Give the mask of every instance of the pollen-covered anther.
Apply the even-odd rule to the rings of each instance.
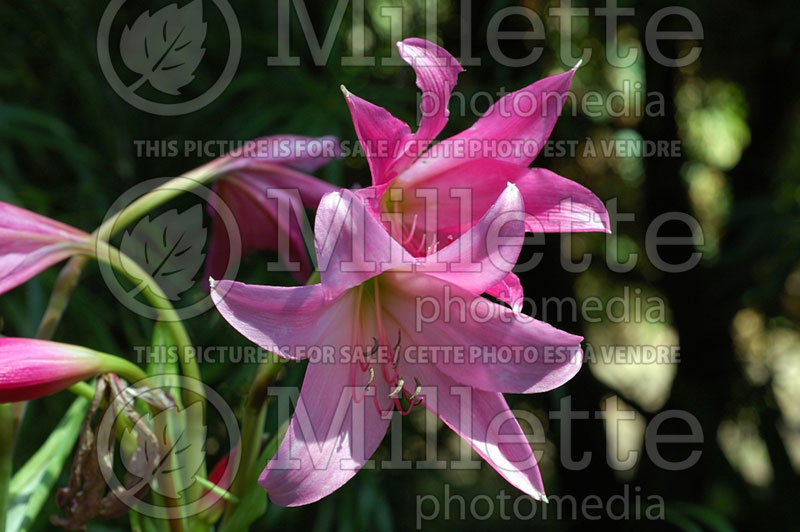
[[[403,389],[404,384],[404,380],[401,376],[398,380],[396,385],[394,389],[389,393],[388,397],[393,398],[398,396]]]
[[[374,370],[371,366],[369,369],[369,378],[364,388],[366,390],[368,390],[374,379],[375,374]]]
[[[412,395],[408,397],[408,401],[412,401],[416,396],[418,396],[421,391],[422,387],[420,381],[415,375],[414,379],[416,387]]]

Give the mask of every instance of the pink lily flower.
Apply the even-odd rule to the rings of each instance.
[[[501,393],[540,393],[562,385],[579,370],[582,358],[579,338],[479,296],[507,276],[517,258],[523,241],[525,213],[519,188],[510,183],[482,218],[458,239],[427,257],[414,257],[390,235],[355,193],[345,190],[326,195],[320,203],[315,224],[315,245],[321,273],[321,284],[293,287],[255,286],[232,281],[212,282],[212,298],[224,318],[249,340],[290,360],[310,359],[295,412],[276,454],[258,479],[274,502],[285,507],[312,503],[338,489],[362,467],[384,438],[393,409],[406,413],[417,404],[423,404],[463,438],[511,484],[539,500],[545,493],[532,450]],[[559,351],[562,356],[510,361],[484,356],[464,358],[421,355],[427,349],[441,345],[462,353],[484,347],[487,351],[513,345],[523,346],[540,353]],[[420,300],[455,307],[446,299],[462,301],[467,309],[480,304],[481,313],[463,313],[452,320],[440,317],[417,327]],[[461,408],[462,397],[453,392],[455,386],[470,390],[471,408]],[[332,348],[332,357],[310,357],[315,347]]]
[[[314,171],[339,155],[338,141],[333,137],[314,138],[288,135],[282,135],[257,139],[215,162],[224,176],[215,182],[213,190],[235,215],[242,241],[242,253],[252,250],[278,251],[286,263],[294,263],[287,267],[299,282],[305,282],[312,270],[299,220],[305,220],[305,209],[315,209],[323,195],[339,188],[305,173]],[[212,234],[205,276],[218,278],[224,275],[230,259],[230,242],[222,219],[211,201],[208,208],[212,218]],[[284,213],[281,204],[289,207]]]
[[[551,133],[564,104],[575,69],[543,79],[501,98],[468,129],[435,145],[430,145],[446,125],[449,113],[447,105],[458,75],[463,69],[454,57],[436,44],[412,37],[397,43],[401,57],[415,69],[419,89],[423,92],[420,123],[416,133],[385,109],[360,98],[342,87],[358,136],[367,156],[373,184],[380,192],[369,204],[371,209],[395,217],[403,231],[401,239],[413,254],[422,255],[435,251],[468,229],[487,211],[510,181],[517,185],[525,201],[526,229],[532,232],[568,232],[609,231],[608,215],[603,203],[584,186],[542,168],[529,168]],[[517,276],[510,272],[508,278],[488,292],[510,303],[522,296]]]
[[[75,228],[16,206],[0,202],[0,294],[5,292],[25,282],[50,266],[78,253],[92,253],[94,248],[90,235]]]
[[[119,373],[127,376],[134,375],[146,376],[141,370],[130,362],[120,358],[73,345],[35,339],[2,337],[0,341],[0,403],[27,401],[59,392],[76,383],[103,373]]]

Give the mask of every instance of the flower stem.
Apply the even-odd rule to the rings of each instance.
[[[120,357],[103,353],[103,368],[105,372],[114,373],[127,380],[130,384],[134,384],[139,381],[147,379],[148,375],[141,368],[129,361]]]
[[[93,234],[98,240],[107,241],[134,221],[140,218],[149,211],[187,191],[211,181],[221,175],[220,162],[215,160],[169,181],[139,198],[124,209],[106,220]],[[38,339],[51,339],[87,262],[87,256],[79,255],[71,258],[60,272],[54,289],[37,333]]]
[[[135,283],[145,283],[148,287],[142,291],[149,302],[156,310],[159,318],[168,329],[178,348],[181,370],[186,379],[186,388],[183,394],[184,407],[187,408],[187,434],[192,445],[196,445],[201,449],[204,445],[204,437],[205,397],[199,368],[189,336],[180,318],[161,288],[139,264],[105,242],[97,240],[97,259],[106,263]],[[202,492],[202,485],[195,484],[190,487],[190,492],[199,497]],[[199,400],[204,408],[190,410],[188,407]],[[197,474],[206,476],[206,467],[204,462]]]
[[[274,358],[259,365],[258,371],[251,385],[249,392],[242,423],[242,432],[240,445],[241,455],[238,471],[229,491],[234,497],[241,498],[248,487],[253,477],[253,469],[260,452],[262,432],[266,416],[266,409],[267,389],[275,381],[285,359],[274,354]],[[235,504],[227,504],[224,522],[230,518],[235,508]]]
[[[68,390],[77,396],[85,398],[91,401],[94,397],[94,388],[85,382],[79,382],[69,387]]]
[[[153,278],[135,261],[131,259],[117,249],[102,241],[97,241],[97,260],[104,262],[135,283],[147,285],[142,292],[156,311],[159,319],[169,331],[181,353],[179,360],[183,374],[191,379],[200,380],[200,373],[189,336],[179,316],[169,301],[168,297]],[[202,398],[202,390],[198,395]]]
[[[167,182],[141,197],[103,223],[93,234],[100,240],[107,241],[131,223],[153,209],[187,191],[211,181],[223,174],[220,161],[215,160]],[[92,253],[73,256],[65,265],[59,274],[46,309],[37,331],[37,338],[47,340],[52,338],[79,280],[80,276]],[[26,402],[15,403],[13,408],[15,429],[24,414]]]
[[[93,233],[99,240],[107,241],[117,233],[155,208],[175,198],[184,193],[209,182],[221,175],[221,161],[215,160],[166,182],[140,197],[114,215],[105,220],[103,224]]]

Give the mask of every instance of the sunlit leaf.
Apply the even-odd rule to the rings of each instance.
[[[58,477],[78,438],[82,424],[89,406],[89,401],[79,397],[72,404],[58,425],[39,449],[19,470],[13,477],[10,484],[10,493],[7,520],[7,532],[20,532],[29,530],[47,499]]]

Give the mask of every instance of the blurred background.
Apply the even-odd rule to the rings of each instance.
[[[639,59],[625,69],[608,65],[606,20],[594,11],[607,3],[574,1],[574,9],[590,8],[587,16],[574,16],[572,35],[564,42],[557,19],[548,12],[559,1],[477,1],[372,0],[353,19],[353,4],[347,2],[341,27],[332,26],[338,3],[307,0],[305,4],[320,41],[330,31],[330,57],[322,66],[314,63],[294,7],[290,19],[290,50],[300,66],[267,65],[279,50],[278,1],[232,3],[242,33],[242,59],[228,88],[207,107],[179,117],[149,115],[129,105],[114,92],[99,67],[96,39],[105,2],[0,2],[0,199],[92,232],[114,200],[127,189],[148,178],[178,175],[210,159],[197,155],[140,156],[134,141],[246,139],[275,134],[335,135],[352,143],[356,137],[339,85],[387,109],[413,126],[417,121],[417,91],[410,67],[379,64],[393,54],[395,34],[381,7],[402,7],[402,37],[425,36],[434,10],[437,43],[462,58],[462,32],[470,33],[471,55],[481,61],[461,74],[444,137],[465,129],[487,108],[491,98],[569,68],[558,57],[566,41],[576,58],[581,49],[592,49],[592,58],[578,70],[572,88],[577,98],[591,90],[606,97],[620,90],[612,108],[593,113],[569,100],[551,139],[574,142],[575,153],[544,153],[534,162],[584,184],[621,213],[613,235],[546,236],[542,264],[520,276],[533,300],[576,298],[579,312],[539,308],[537,316],[586,338],[587,366],[566,386],[545,395],[507,397],[513,408],[534,412],[545,426],[547,441],[541,467],[548,494],[566,509],[559,521],[539,506],[531,521],[504,520],[496,506],[501,489],[514,500],[520,495],[486,464],[478,471],[366,470],[329,498],[303,509],[271,508],[252,529],[379,531],[414,529],[420,496],[431,494],[442,502],[445,491],[469,502],[484,493],[496,502],[487,520],[458,519],[459,503],[451,503],[449,516],[422,522],[425,528],[583,530],[589,526],[625,530],[799,530],[795,513],[800,484],[800,105],[798,1],[619,1],[636,12],[621,18],[615,37],[621,49],[638,49]],[[88,267],[55,339],[133,357],[132,345],[149,345],[152,323],[125,309],[108,295],[96,265]],[[683,68],[661,67],[644,48],[647,22],[658,9],[675,5],[691,8],[703,25],[703,39],[661,44],[664,55],[675,57],[701,45],[700,59]],[[648,258],[644,237],[653,220],[665,212],[686,212],[699,221],[703,237],[694,244],[664,248],[661,257],[674,265],[701,251],[700,264],[686,273],[664,274]],[[545,23],[546,39],[502,41],[499,49],[510,58],[525,58],[536,45],[545,49],[537,62],[519,67],[503,66],[490,54],[486,33],[493,15],[509,5],[533,9]],[[656,465],[645,450],[645,433],[659,413],[674,410],[689,412],[702,426],[702,443],[671,444],[658,450],[675,463],[700,450],[700,459],[690,468],[672,472]],[[3,335],[33,336],[59,268],[53,268],[0,298]],[[39,446],[69,404],[65,394],[34,402],[25,421],[15,462],[18,466]],[[229,43],[213,4],[204,2],[208,32],[204,59],[195,73],[200,93],[213,83],[226,61]],[[202,367],[204,377],[240,414],[253,367],[215,364]],[[603,360],[602,346],[677,346],[678,362],[647,364]],[[244,345],[244,341],[213,311],[187,322],[194,341],[202,345]],[[592,452],[587,467],[570,471],[560,459],[564,428],[548,415],[570,397],[572,410],[590,412],[589,419],[572,421],[570,448],[573,460]],[[604,501],[627,490],[630,507],[627,519],[588,521],[580,510],[580,502],[594,494]],[[364,157],[349,157],[324,167],[317,175],[342,187],[370,182]],[[679,156],[663,157],[600,151],[602,141],[665,141],[679,141]],[[615,296],[628,302],[631,319],[585,320],[579,304],[595,296],[606,309]],[[417,412],[403,420],[404,458],[424,459],[424,414]],[[267,253],[247,255],[237,278],[251,282],[292,283],[291,278],[266,273]],[[459,437],[442,427],[438,439],[441,457],[459,457]],[[565,253],[576,259],[591,253],[591,266],[576,274],[562,268]],[[641,516],[656,497],[664,501],[663,520],[635,519],[636,505]],[[362,54],[379,57],[377,66],[342,66],[341,57]],[[212,464],[227,451],[213,440],[224,429],[211,425],[208,452]],[[525,18],[510,16],[498,27],[503,31],[530,31]],[[685,223],[666,223],[660,236],[689,236]],[[683,421],[661,424],[660,433],[688,434],[690,427]],[[94,523],[88,530],[126,530],[127,520]],[[133,22],[144,6],[124,4],[118,18]],[[300,383],[304,367],[293,363],[281,382]],[[659,28],[688,31],[685,19],[668,17]],[[46,517],[57,510],[51,501],[36,529],[50,530]],[[630,268],[609,267],[608,257],[632,263]],[[640,455],[633,465],[619,466],[632,450]],[[389,457],[388,437],[376,458]],[[574,514],[567,495],[579,503]],[[111,28],[117,40],[123,24]]]

